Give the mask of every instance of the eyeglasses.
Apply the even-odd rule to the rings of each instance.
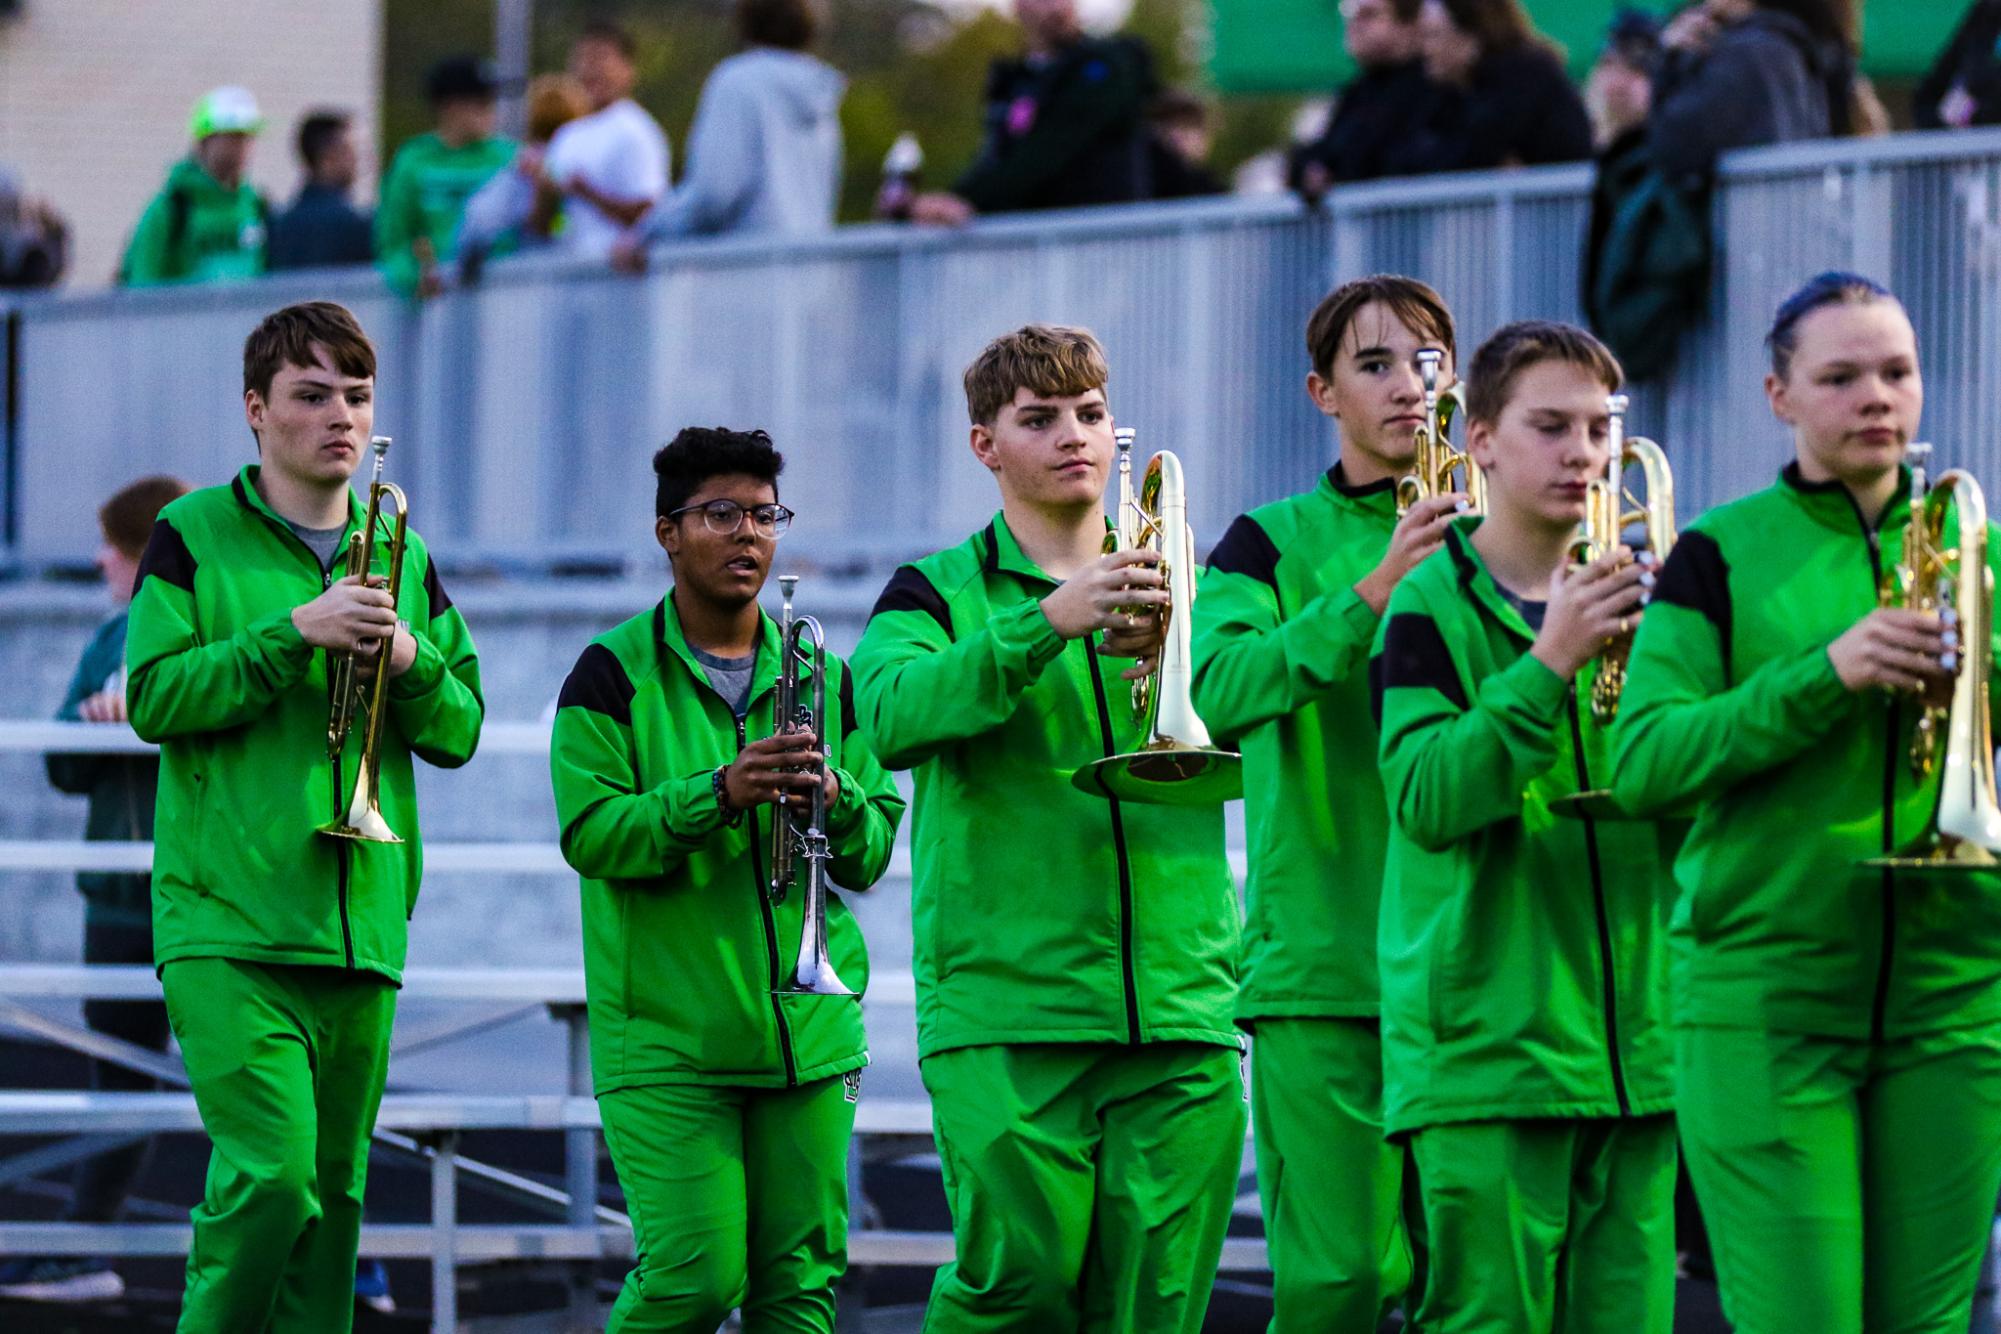
[[[738,532],[746,514],[750,516],[757,534],[776,539],[787,531],[794,516],[794,512],[779,503],[763,504],[747,509],[734,500],[718,499],[706,503],[686,506],[670,512],[668,517],[674,518],[692,511],[701,511],[708,531],[727,537]]]

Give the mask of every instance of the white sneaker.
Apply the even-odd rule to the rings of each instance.
[[[116,1300],[124,1295],[125,1287],[121,1277],[101,1260],[47,1259],[8,1267],[9,1272],[0,1276],[0,1295],[14,1300],[56,1303],[75,1303]]]

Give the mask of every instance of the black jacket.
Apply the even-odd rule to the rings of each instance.
[[[373,261],[373,231],[369,215],[355,208],[340,191],[310,183],[302,187],[293,204],[272,220],[267,265],[270,270],[367,264]]]
[[[1838,42],[1817,38],[1798,18],[1763,8],[1723,31],[1707,54],[1670,53],[1655,84],[1648,144],[1656,165],[1672,174],[1709,174],[1722,152],[1848,132],[1853,61]]]
[[[1003,60],[992,65],[986,91],[986,137],[977,159],[956,184],[955,191],[982,212],[1071,207],[1143,200],[1152,197],[1145,107],[1155,88],[1151,60],[1144,45],[1130,38],[1086,38],[1045,61]]]
[[[1955,34],[1913,94],[1913,117],[1920,128],[1943,128],[1938,105],[1954,85],[1962,85],[1974,100],[1973,125],[2001,124],[2001,0],[1977,0],[1970,7]]]
[[[1410,157],[1446,97],[1443,90],[1427,78],[1420,61],[1365,70],[1341,92],[1334,112],[1320,138],[1295,150],[1287,172],[1292,186],[1298,188],[1305,165],[1315,162],[1324,168],[1333,182],[1359,181],[1408,174]]]
[[[1414,171],[1435,172],[1490,169],[1506,165],[1535,165],[1583,160],[1592,154],[1590,121],[1582,100],[1563,66],[1548,48],[1532,41],[1509,51],[1489,52],[1475,67],[1465,88],[1447,92],[1412,148],[1411,166]]]

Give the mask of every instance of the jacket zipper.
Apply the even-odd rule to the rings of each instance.
[[[336,840],[337,886],[337,903],[346,969],[353,970],[356,966],[350,911],[350,847],[347,839]],[[252,511],[309,558],[322,579],[322,593],[330,588],[333,581],[331,566],[322,565],[317,555],[289,526],[277,522],[253,507]],[[344,814],[345,788],[344,755],[330,757],[336,818]],[[333,704],[333,677],[330,671],[327,676],[327,698],[330,711]]]
[[[1141,1043],[1141,1025],[1134,964],[1134,905],[1130,866],[1124,831],[1121,804],[1116,798],[1109,800],[1111,828],[1119,883],[1121,965],[1129,1044],[1136,1046]],[[1107,758],[1116,753],[1108,701],[1096,651],[1096,635],[1083,639],[1099,719],[1102,749]]]
[[[1882,942],[1871,1016],[1871,1040],[1882,1041],[1895,951],[1896,925],[1893,870],[1886,865],[1880,871],[1880,890]],[[1894,814],[1896,774],[1901,708],[1898,698],[1892,694],[1887,701],[1880,847],[1885,858],[1895,854]],[[1880,530],[1871,530],[1851,494],[1850,501],[1867,542],[1872,576],[1872,599],[1880,595],[1882,575]]]
[[[761,841],[758,810],[754,806],[747,815],[754,892],[760,908],[767,945],[769,980],[769,997],[774,1016],[787,1087],[795,1087],[798,1082],[796,1060],[781,998],[778,993],[781,964],[775,915],[761,860]],[[739,753],[746,743],[745,719],[739,715],[735,720],[735,733]]]
[[[1583,812],[1582,819],[1596,914],[1601,962],[1605,1033],[1611,1075],[1620,1116],[1630,1116],[1631,1108],[1620,1052],[1617,1015],[1617,984],[1608,912],[1594,817]],[[1572,685],[1567,702],[1576,776],[1580,791],[1588,791],[1592,787],[1585,755],[1576,688]]]

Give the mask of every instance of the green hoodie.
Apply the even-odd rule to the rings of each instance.
[[[1314,488],[1238,518],[1213,551],[1194,608],[1194,703],[1211,732],[1240,742],[1244,757],[1249,867],[1240,1021],[1269,1017],[1375,1016],[1380,1008],[1375,943],[1387,828],[1366,667],[1380,618],[1353,588],[1384,559],[1397,520],[1393,480],[1351,487],[1337,463]]]
[[[564,857],[581,874],[586,972],[595,1091],[673,1083],[785,1088],[858,1069],[869,1061],[859,1002],[820,996],[775,996],[772,989],[794,968],[803,929],[804,863],[797,884],[775,905],[767,889],[772,807],[757,806],[737,825],[725,823],[713,791],[713,773],[738,755],[746,741],[770,735],[781,654],[777,625],[764,616],[746,718],[735,718],[688,648],[670,592],[665,601],[591,641],[563,685],[554,726],[551,769]],[[885,872],[904,803],[854,724],[849,676],[831,656],[824,737],[841,790],[828,816],[829,878],[852,890],[865,890]],[[864,991],[869,969],[861,933],[847,905],[830,891],[827,902],[828,952],[837,974],[853,991]],[[810,698],[812,676],[801,677],[801,702]]]
[[[358,718],[338,768],[327,759],[327,655],[307,644],[291,621],[292,610],[320,595],[331,579],[314,554],[256,492],[257,465],[250,465],[229,484],[195,491],[163,509],[140,566],[127,634],[128,708],[135,731],[162,747],[152,890],[156,964],[200,957],[361,968],[400,982],[423,860],[411,761],[414,754],[439,767],[457,767],[472,757],[484,711],[473,644],[418,535],[409,533],[398,611],[418,644],[412,667],[391,683],[381,756],[381,809],[402,844],[356,843],[315,833],[348,803],[364,732]],[[377,540],[379,574],[391,524],[385,515]],[[363,510],[351,493],[349,529],[361,525]]]
[[[1380,706],[1382,775],[1391,823],[1379,932],[1387,1131],[1396,1134],[1471,1119],[1645,1115],[1670,1109],[1670,1040],[1665,1021],[1667,883],[1651,823],[1560,817],[1550,801],[1604,782],[1606,740],[1571,687],[1528,652],[1534,637],[1518,609],[1505,597],[1468,539],[1481,520],[1470,516],[1449,528],[1445,545],[1405,577],[1391,597],[1371,668]]]
[[[265,271],[269,215],[267,203],[246,179],[232,189],[221,184],[192,157],[173,165],[165,185],[143,212],[120,267],[120,282],[132,286],[236,280],[257,276]]]
[[[1842,485],[1810,483],[1790,464],[1777,485],[1703,515],[1678,539],[1637,639],[1616,737],[1616,795],[1627,808],[1646,812],[1689,803],[1696,819],[1674,869],[1681,889],[1673,921],[1676,1020],[1853,1039],[1887,1039],[1992,1024],[2001,1013],[2001,880],[1996,873],[1911,875],[1858,864],[1920,837],[1935,806],[1938,782],[1916,783],[1906,760],[1914,709],[1897,695],[1846,690],[1827,655],[1828,645],[1876,606],[1880,574],[1899,559],[1909,520],[1902,486],[1884,517],[1868,522]],[[1989,532],[1990,568],[1999,539]]]
[[[375,220],[377,257],[389,282],[405,294],[416,289],[420,268],[412,246],[420,239],[428,240],[438,263],[447,265],[456,255],[456,234],[468,200],[499,171],[509,167],[517,151],[513,140],[496,136],[453,149],[434,133],[425,133],[405,142],[396,154],[385,180]]]
[[[886,766],[915,769],[913,924],[920,1057],[962,1046],[1011,1043],[1193,1041],[1233,1046],[1239,911],[1224,852],[1222,811],[1126,804],[1073,789],[1071,773],[1093,759],[1138,748],[1144,738],[1116,660],[1100,659],[1092,638],[1064,641],[1039,606],[1057,584],[1027,558],[999,515],[969,541],[897,570],[877,603],[854,659],[861,722]]]

